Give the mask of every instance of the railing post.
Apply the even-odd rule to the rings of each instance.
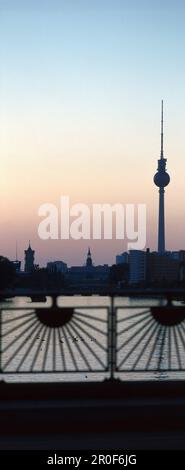
[[[114,380],[114,375],[116,367],[116,315],[114,309],[114,297],[111,297],[111,304],[109,309],[108,326],[108,367],[110,374],[110,380]]]
[[[0,373],[2,373],[2,310],[0,310]]]

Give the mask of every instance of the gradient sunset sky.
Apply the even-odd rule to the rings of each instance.
[[[125,249],[124,241],[107,241],[43,241],[38,238],[37,229],[39,222],[38,209],[41,204],[50,202],[58,206],[62,195],[69,195],[71,203],[82,202],[90,205],[94,203],[147,203],[147,246],[156,250],[157,241],[158,191],[152,182],[160,152],[160,113],[161,99],[164,99],[164,146],[171,182],[166,191],[166,249],[185,249],[185,58],[185,2],[181,0],[70,0],[0,0],[0,212],[0,253],[14,260],[16,240],[18,241],[19,258],[23,261],[23,254],[30,238],[32,247],[36,250],[36,262],[45,265],[47,260],[61,259],[70,264],[84,264],[87,247],[91,245],[94,263],[113,263],[116,255]]]

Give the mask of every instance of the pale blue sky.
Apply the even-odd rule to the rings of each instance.
[[[164,98],[165,114],[165,152],[168,159],[168,167],[172,181],[166,192],[167,244],[168,249],[184,248],[185,210],[183,203],[184,198],[185,146],[184,128],[185,118],[185,5],[184,1],[81,0],[16,1],[0,0],[0,101],[1,203],[1,216],[2,228],[0,237],[1,251],[13,258],[15,238],[19,240],[21,255],[29,237],[39,254],[37,260],[43,263],[47,257],[66,257],[69,262],[80,262],[87,244],[83,241],[76,250],[75,242],[64,250],[61,242],[45,244],[38,239],[36,228],[38,224],[37,209],[43,202],[53,202],[57,205],[61,194],[68,194],[74,202],[97,202],[146,203],[148,210],[148,245],[155,249],[158,196],[152,181],[159,153],[160,113],[160,100]],[[101,245],[95,247],[95,260],[102,262],[113,262],[115,254],[121,250],[121,243],[113,241],[108,248]],[[174,228],[178,223],[180,228],[177,234]]]

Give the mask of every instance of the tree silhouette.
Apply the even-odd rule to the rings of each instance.
[[[9,259],[2,256],[0,256],[0,290],[3,290],[12,285],[13,282],[15,278],[15,268],[11,262],[10,263]]]

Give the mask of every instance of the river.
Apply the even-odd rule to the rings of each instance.
[[[40,321],[36,313],[36,308],[51,305],[51,299],[47,298],[46,304],[33,304],[30,298],[17,297],[0,303],[1,315],[1,347],[2,353],[1,357],[2,367],[5,372],[3,379],[9,381],[77,381],[98,381],[109,377],[110,373],[106,371],[108,356],[107,347],[108,310],[112,302],[109,297],[92,296],[86,297],[74,296],[72,297],[59,297],[58,302],[59,307],[75,307],[75,310],[69,322],[55,328],[50,328]],[[164,305],[165,300],[153,298],[148,300],[147,298],[114,298],[117,320],[117,334],[116,338],[117,364],[118,369],[115,373],[115,377],[124,380],[148,380],[185,379],[185,372],[177,370],[184,367],[184,322],[174,327],[165,327],[157,323],[151,313],[150,306]]]

